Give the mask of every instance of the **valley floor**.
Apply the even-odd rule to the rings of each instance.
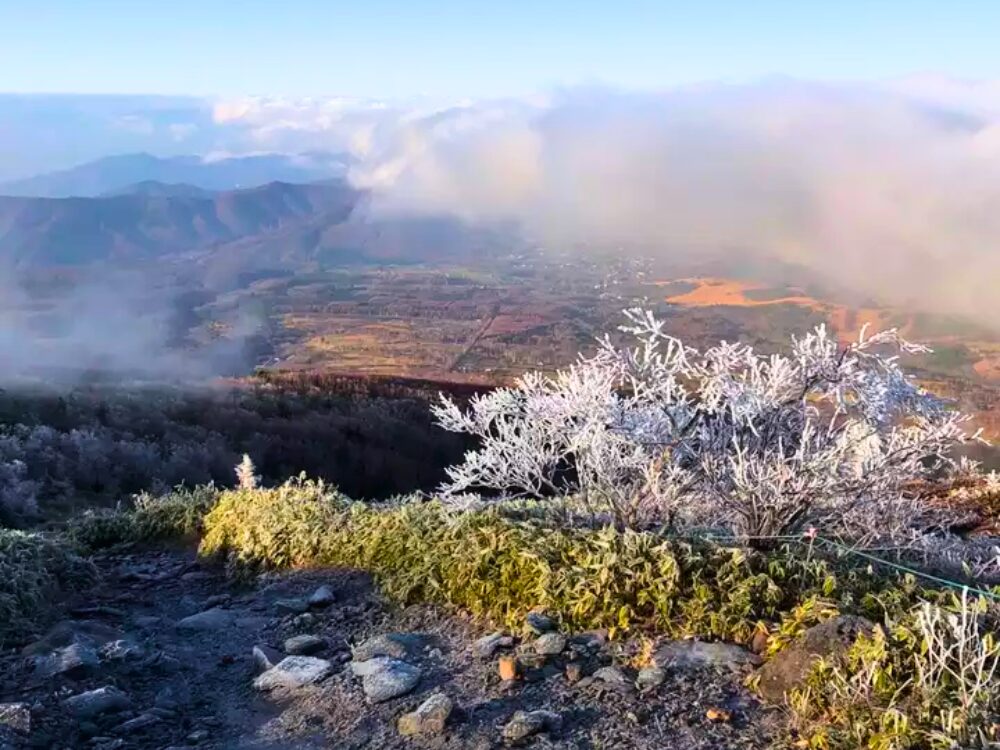
[[[742,685],[744,674],[717,668],[666,671],[664,683],[640,693],[632,685],[635,669],[620,668],[629,683],[619,686],[590,675],[613,660],[610,646],[597,634],[571,638],[564,653],[536,660],[517,680],[503,682],[498,673],[499,651],[490,656],[477,654],[473,644],[489,632],[468,619],[423,606],[398,610],[382,600],[366,574],[340,570],[297,572],[261,577],[245,588],[231,584],[220,568],[204,565],[186,548],[99,554],[102,583],[64,605],[63,620],[22,648],[0,651],[0,704],[22,704],[7,715],[21,718],[21,732],[5,728],[0,705],[0,748],[167,749],[392,748],[481,749],[505,747],[503,730],[517,711],[546,710],[560,716],[521,743],[536,748],[717,750],[769,748],[783,719],[779,711],[762,709]],[[380,703],[370,703],[351,667],[351,648],[376,635],[408,633],[406,661],[420,670],[421,678],[412,692]],[[288,637],[313,634],[324,641],[313,657],[330,663],[329,676],[304,687],[258,691],[253,684],[260,670],[252,651],[259,645],[281,651]],[[443,731],[405,738],[396,727],[400,717],[441,691],[455,704]],[[333,591],[333,604],[299,613],[305,600],[322,585]],[[571,661],[580,665],[583,680],[571,682],[565,667]],[[68,698],[101,688],[111,689],[79,700]]]

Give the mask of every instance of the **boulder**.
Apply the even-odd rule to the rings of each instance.
[[[670,641],[660,646],[655,653],[653,659],[654,666],[664,669],[671,668],[681,670],[715,667],[737,671],[748,666],[757,666],[762,663],[762,658],[743,647],[733,644],[692,640]]]
[[[100,660],[96,650],[92,646],[82,643],[74,643],[59,649],[48,655],[35,658],[35,670],[40,676],[50,677],[61,675],[72,678],[79,678],[96,671],[100,664]]]
[[[288,656],[276,665],[260,675],[255,679],[253,684],[256,689],[263,691],[268,691],[277,688],[287,688],[291,689],[300,688],[318,682],[330,674],[333,670],[331,663],[325,660],[308,656]]]
[[[453,701],[447,696],[442,693],[437,693],[426,700],[414,711],[403,716],[399,719],[397,727],[400,734],[406,736],[421,734],[441,734],[453,709]]]
[[[772,657],[759,671],[759,694],[771,703],[782,703],[788,691],[802,684],[817,659],[836,657],[845,653],[861,634],[872,635],[875,625],[865,618],[848,615],[841,615],[825,621],[808,629],[795,641]]]
[[[104,687],[97,689],[72,696],[63,701],[63,706],[80,719],[89,719],[102,714],[116,712],[128,709],[131,705],[131,701],[127,694],[113,687]]]

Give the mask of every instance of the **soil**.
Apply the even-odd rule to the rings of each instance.
[[[563,726],[529,737],[522,746],[536,748],[717,750],[772,747],[782,722],[781,713],[761,707],[742,685],[746,675],[712,669],[668,671],[665,682],[653,691],[617,690],[600,681],[569,682],[564,666],[571,657],[582,665],[584,676],[616,661],[631,679],[636,672],[622,661],[638,644],[604,645],[538,661],[517,680],[505,684],[498,675],[497,657],[476,657],[471,644],[492,630],[459,614],[421,605],[400,610],[382,599],[367,574],[348,570],[316,570],[258,577],[251,585],[237,586],[218,568],[199,561],[191,549],[121,550],[96,557],[102,583],[60,604],[63,620],[22,647],[0,652],[0,703],[23,703],[30,707],[31,727],[27,733],[0,728],[0,748],[174,749],[193,748],[275,749],[282,748],[377,749],[430,748],[441,750],[504,748],[502,729],[516,711],[546,710],[560,714]],[[418,634],[420,647],[405,659],[423,670],[421,680],[412,693],[378,704],[370,705],[350,668],[351,646],[386,632]],[[327,647],[315,655],[332,663],[332,674],[313,686],[262,693],[252,687],[259,670],[251,653],[256,644],[281,649],[287,637],[301,634],[320,635]],[[102,650],[102,662],[81,676],[42,676],[35,667],[37,659],[73,641],[98,645],[115,639],[135,643],[142,650],[112,659]],[[446,693],[455,706],[443,733],[406,738],[397,731],[397,720],[437,691]],[[73,715],[63,702],[70,696],[105,686],[119,688],[132,704],[125,710],[85,719]],[[280,600],[306,598],[322,584],[334,590],[335,603],[302,616],[280,612]],[[181,619],[214,607],[228,612],[219,628],[193,631],[177,627]],[[708,719],[709,708],[730,718],[722,722]]]

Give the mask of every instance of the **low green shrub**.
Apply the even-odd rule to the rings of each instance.
[[[0,643],[17,635],[44,613],[53,593],[60,589],[85,585],[96,579],[96,568],[77,554],[72,545],[44,535],[0,528]]]
[[[482,618],[517,627],[531,608],[543,607],[571,628],[607,627],[615,634],[640,629],[680,636],[695,635],[747,642],[764,622],[772,627],[803,608],[825,612],[842,608],[882,619],[888,611],[900,611],[913,604],[920,590],[911,579],[882,579],[866,571],[843,572],[827,559],[806,560],[789,547],[764,553],[709,543],[672,540],[654,532],[567,526],[526,512],[522,503],[509,515],[502,504],[460,513],[451,512],[437,502],[405,502],[383,508],[353,502],[327,486],[300,478],[275,489],[225,490],[205,520],[201,551],[205,555],[225,555],[238,575],[269,568],[340,566],[370,570],[388,596],[401,603],[432,602],[458,606]]]
[[[146,493],[136,496],[129,507],[106,511],[91,511],[67,523],[66,536],[85,550],[95,550],[126,542],[139,542],[178,538],[195,538],[201,533],[203,520],[218,498],[219,492],[214,485],[208,484],[191,489],[181,486],[162,496],[156,496]]]

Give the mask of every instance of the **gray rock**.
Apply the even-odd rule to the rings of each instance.
[[[100,660],[95,649],[89,645],[82,643],[73,643],[46,656],[36,657],[35,662],[35,669],[38,674],[48,677],[59,675],[76,678],[81,677],[94,672],[100,666]]]
[[[249,615],[236,618],[233,623],[235,627],[248,630],[260,630],[266,627],[270,624],[271,620],[266,617]]]
[[[756,666],[763,662],[761,658],[747,649],[734,644],[689,640],[669,641],[658,648],[653,657],[654,666],[661,668],[670,668],[682,670],[710,667],[718,667],[737,671],[748,666]]]
[[[304,599],[298,598],[277,599],[274,605],[278,612],[284,614],[300,614],[304,613],[309,609],[309,605]]]
[[[636,687],[641,691],[651,690],[663,684],[666,678],[666,672],[661,668],[653,666],[647,666],[639,671],[636,681]]]
[[[119,639],[119,640],[109,642],[100,647],[98,651],[100,658],[104,661],[118,662],[142,659],[145,655],[143,648],[139,645],[131,641]]]
[[[317,624],[318,618],[311,611],[295,616],[293,623],[296,628],[310,628]]]
[[[478,639],[474,642],[472,647],[475,655],[481,658],[490,658],[500,648],[506,648],[513,645],[513,638],[504,635],[500,632],[496,632]]]
[[[447,696],[442,693],[437,693],[426,700],[413,712],[406,714],[399,719],[397,727],[400,734],[406,736],[421,734],[441,734],[453,709],[453,701]]]
[[[528,712],[517,711],[509,722],[503,727],[502,735],[505,740],[512,743],[518,743],[543,731],[558,732],[562,725],[562,718],[559,714],[549,711],[540,710]]]
[[[22,653],[28,656],[48,654],[59,649],[67,647],[73,644],[82,644],[96,649],[103,644],[124,637],[120,631],[102,622],[87,620],[71,620],[58,623],[36,642],[26,647]]]
[[[363,677],[386,669],[393,661],[398,661],[391,657],[377,657],[364,661],[352,661],[350,667],[353,675],[357,677]]]
[[[131,706],[131,701],[127,694],[113,687],[104,687],[89,691],[72,696],[63,701],[63,706],[80,719],[88,719],[102,714],[118,712],[127,709]]]
[[[612,687],[619,689],[626,690],[631,688],[632,684],[623,671],[619,667],[613,666],[606,666],[595,671],[592,676],[594,680],[598,680]]]
[[[354,661],[365,661],[382,656],[402,659],[419,648],[423,640],[420,635],[405,633],[391,633],[374,636],[351,650]]]
[[[252,654],[256,668],[258,672],[264,672],[272,668],[282,661],[286,657],[283,653],[266,645],[257,645],[253,647]]]
[[[858,616],[841,615],[809,628],[794,642],[776,654],[760,669],[758,691],[763,698],[774,703],[781,703],[788,691],[801,684],[818,658],[835,658],[844,654],[861,634],[872,635],[875,625],[870,621]]]
[[[286,653],[293,655],[307,655],[316,653],[323,650],[326,646],[326,642],[321,638],[314,635],[305,634],[292,637],[287,639],[284,643],[284,649]]]
[[[24,733],[29,733],[31,729],[31,716],[30,707],[25,703],[0,703],[0,727],[6,727]]]
[[[554,621],[547,615],[541,612],[530,612],[526,617],[526,624],[531,630],[540,635],[547,632],[554,630],[556,626]]]
[[[230,627],[233,623],[235,618],[234,612],[218,608],[212,608],[184,618],[177,623],[177,627],[182,630],[195,631],[210,631],[219,630]]]
[[[332,670],[332,664],[325,660],[308,656],[288,656],[276,665],[257,677],[253,684],[256,689],[266,691],[281,687],[286,688],[298,688],[318,682],[330,674]]]
[[[555,655],[561,653],[566,648],[567,642],[566,637],[559,633],[551,632],[540,636],[532,644],[534,650],[537,654],[546,655]]]
[[[141,714],[134,718],[128,720],[119,725],[116,731],[126,733],[136,731],[160,722],[162,718],[154,713],[150,712]]]
[[[335,601],[335,596],[330,587],[324,585],[315,590],[308,600],[308,604],[312,607],[317,608],[324,608],[332,605]]]
[[[419,668],[397,659],[388,658],[382,664],[382,668],[364,675],[362,681],[362,688],[369,701],[373,703],[380,703],[406,694],[413,690],[420,681],[422,673]]]

